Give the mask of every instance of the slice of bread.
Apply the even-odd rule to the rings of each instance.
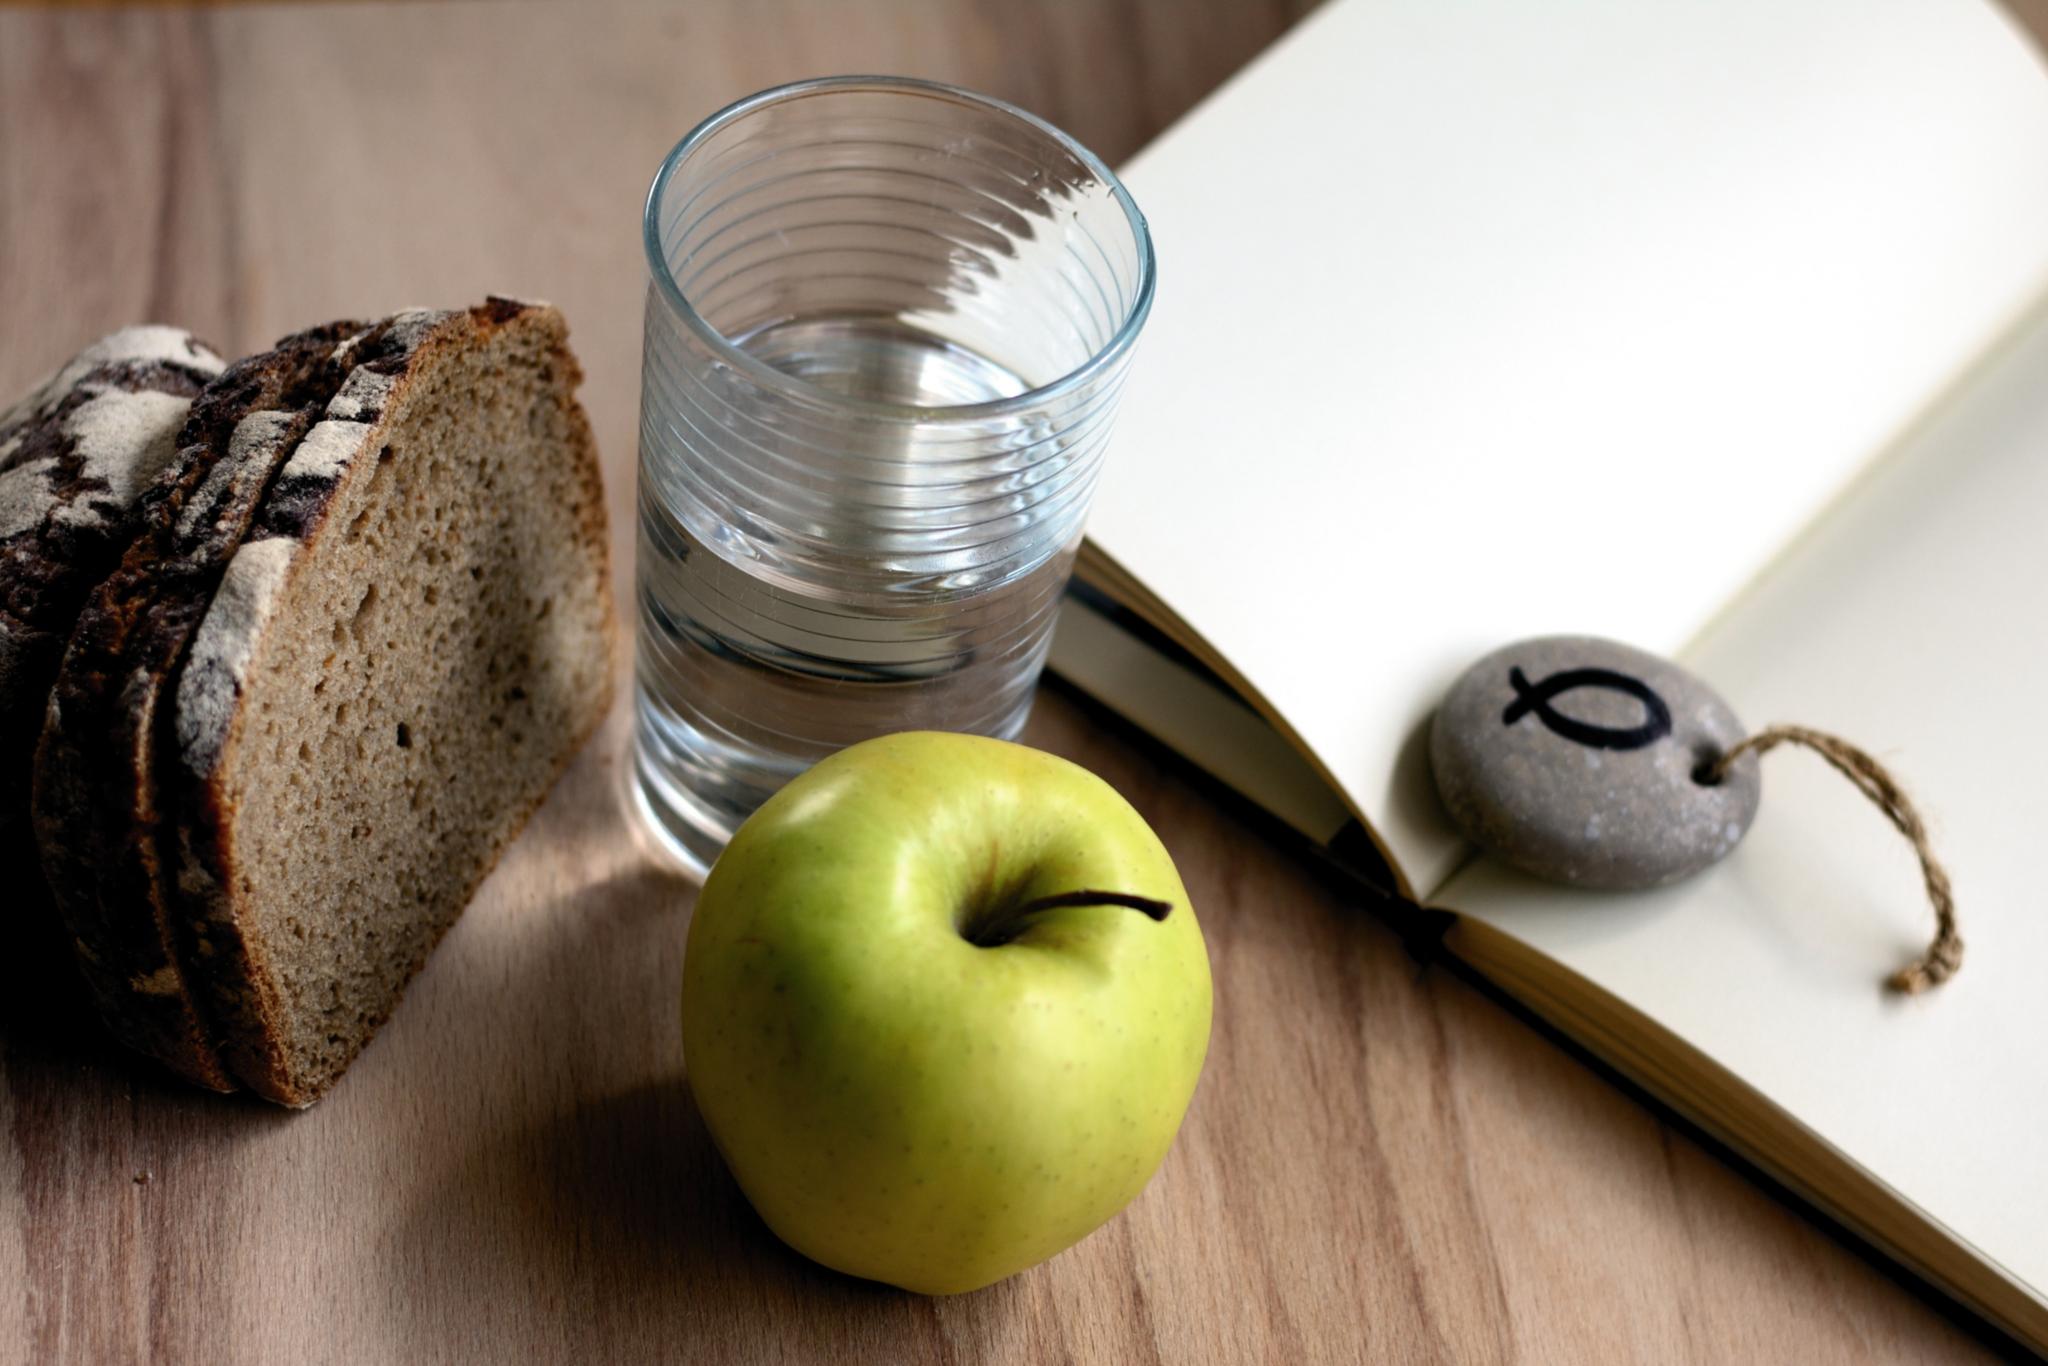
[[[183,969],[177,939],[174,874],[163,855],[165,813],[175,802],[175,787],[159,762],[170,733],[172,681],[196,628],[283,459],[320,417],[351,371],[339,348],[361,325],[340,322],[288,338],[271,351],[238,363],[206,387],[184,429],[179,461],[143,500],[141,531],[81,610],[54,687],[36,765],[35,807],[43,867],[98,1013],[120,1042],[156,1058],[189,1081],[218,1090],[235,1089]]]
[[[145,326],[124,329],[94,342],[0,416],[0,852],[34,884],[27,776],[65,644],[87,593],[109,572],[135,532],[138,497],[172,461],[192,399],[225,364],[215,352],[177,327]],[[17,904],[39,898],[19,887]]]
[[[573,395],[581,376],[554,308],[496,299],[464,313],[404,312],[352,344],[353,371],[281,468],[199,623],[177,686],[172,739],[185,790],[176,804],[178,879],[191,974],[217,1027],[228,1069],[259,1094],[285,1105],[309,1105],[330,1087],[395,1006],[404,988],[606,710],[615,642],[600,475],[590,428]]]

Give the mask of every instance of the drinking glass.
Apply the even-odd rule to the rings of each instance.
[[[886,732],[930,728],[1012,738],[1024,727],[1129,364],[1154,292],[1154,261],[1143,215],[1102,161],[1045,121],[995,99],[919,80],[855,77],[808,81],[760,93],[712,115],[670,153],[652,183],[643,220],[648,267],[640,431],[635,797],[652,830],[688,863],[706,867],[744,818],[781,785],[836,749]]]

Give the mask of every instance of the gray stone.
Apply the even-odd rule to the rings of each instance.
[[[1616,890],[1655,887],[1686,877],[1725,856],[1746,832],[1756,812],[1760,789],[1757,756],[1746,754],[1719,785],[1699,781],[1701,772],[1746,735],[1735,713],[1704,683],[1673,663],[1623,644],[1592,637],[1558,636],[1525,641],[1490,654],[1465,673],[1445,697],[1432,726],[1431,754],[1436,784],[1453,819],[1475,842],[1534,875],[1578,886]]]

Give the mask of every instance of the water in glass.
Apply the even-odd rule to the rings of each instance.
[[[719,845],[769,795],[820,757],[865,738],[902,729],[945,729],[1014,738],[1024,723],[1076,543],[1046,546],[1032,563],[987,565],[970,549],[898,589],[848,590],[801,580],[724,549],[744,546],[747,528],[721,527],[726,546],[709,544],[686,528],[658,479],[642,478],[639,513],[638,779],[702,831],[670,831],[688,848]],[[851,397],[922,406],[974,404],[1023,393],[1027,381],[984,356],[907,324],[862,318],[811,318],[778,324],[737,340],[740,348],[791,375]],[[918,457],[907,433],[904,457]]]

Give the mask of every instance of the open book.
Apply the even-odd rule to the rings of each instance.
[[[1886,1252],[2038,1349],[2048,1350],[2048,911],[2048,733],[2036,700],[2048,681],[2048,78],[2021,32],[1984,0],[1726,0],[1722,3],[1334,0],[1128,166],[1126,180],[1154,227],[1162,275],[1053,655],[1055,669],[1306,835],[1353,870],[1441,916],[1447,949]],[[1784,751],[1764,759],[1762,813],[1736,853],[1698,878],[1649,894],[1586,893],[1537,883],[1467,848],[1436,802],[1424,743],[1433,706],[1464,667],[1497,645],[1550,632],[1606,635],[1680,658],[1724,694],[1750,726],[1794,721],[1842,734],[1883,757],[1920,801],[1954,879],[1969,959],[1954,981],[1917,999],[1886,995],[1880,981],[1926,944],[1932,920],[1909,848],[1862,797],[1812,757]]]

